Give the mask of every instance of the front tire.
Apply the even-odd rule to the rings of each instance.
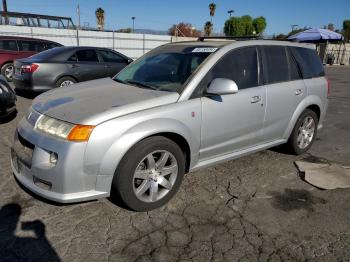
[[[309,150],[313,143],[316,137],[317,133],[318,122],[318,118],[315,112],[307,108],[300,116],[296,123],[291,135],[288,141],[287,145],[291,152],[297,155],[302,154]]]
[[[181,183],[185,170],[185,158],[184,154],[177,144],[167,138],[159,136],[154,136],[141,141],[128,151],[119,164],[114,176],[112,184],[112,192],[129,208],[136,211],[148,211],[160,207],[169,201],[176,193]]]
[[[1,74],[5,77],[8,82],[11,82],[12,80],[13,73],[14,69],[14,67],[13,63],[8,63],[4,65],[3,65],[1,69]]]

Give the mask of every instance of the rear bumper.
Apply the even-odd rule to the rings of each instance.
[[[59,140],[36,132],[24,118],[20,123],[14,139],[14,143],[11,152],[11,165],[14,175],[21,184],[29,190],[38,195],[49,200],[62,203],[69,203],[86,201],[110,196],[110,189],[106,186],[111,178],[108,176],[88,174],[84,172],[84,153],[86,146],[84,143],[73,143]],[[18,143],[23,143],[23,139],[32,146],[30,165],[21,160],[20,154],[29,148],[22,149],[18,147]],[[50,161],[50,155],[55,152],[58,157],[57,163],[53,165]]]
[[[43,91],[47,91],[53,89],[53,87],[49,86],[39,86],[34,83],[33,79],[29,78],[23,78],[20,76],[13,75],[12,81],[14,85],[17,90],[28,91],[36,91],[38,92]]]

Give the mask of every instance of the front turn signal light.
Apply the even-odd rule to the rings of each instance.
[[[81,142],[88,141],[91,134],[95,126],[87,125],[77,125],[73,127],[73,128],[70,132],[67,138],[68,141]]]

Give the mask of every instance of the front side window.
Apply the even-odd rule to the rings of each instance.
[[[200,87],[194,92],[200,92],[195,95],[195,97],[201,96],[201,92],[206,89],[213,80],[217,78],[224,78],[233,80],[237,85],[239,89],[244,89],[259,86],[258,67],[258,57],[256,47],[248,47],[231,51],[227,54],[216,64],[213,67],[207,74],[201,82]]]
[[[13,51],[18,51],[18,49],[17,44],[15,40],[0,40],[0,49],[8,50]]]
[[[265,62],[264,71],[265,76],[268,84],[270,84],[288,81],[290,80],[290,75],[287,57],[286,50],[285,46],[264,46],[263,49],[263,54]]]
[[[78,61],[81,62],[99,62],[97,54],[95,50],[80,50],[76,52],[76,56]]]
[[[148,56],[142,57],[122,70],[113,80],[141,87],[174,92],[181,92],[183,89],[186,82],[199,65],[210,55],[210,53],[200,52],[184,52],[164,53],[153,53]]]

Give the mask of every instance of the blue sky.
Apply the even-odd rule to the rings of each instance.
[[[106,13],[106,28],[111,29],[115,29],[131,27],[132,23],[131,17],[135,15],[135,28],[162,30],[166,30],[173,24],[182,21],[191,23],[201,31],[205,22],[210,19],[208,8],[208,4],[212,1],[194,0],[177,0],[173,1],[159,0],[44,0],[8,0],[8,10],[11,11],[35,13],[62,16],[70,16],[76,24],[77,19],[76,10],[77,4],[80,3],[81,15],[81,21],[83,25],[86,21],[91,26],[96,26],[96,21],[94,12],[97,7],[102,7]],[[307,26],[312,27],[320,27],[329,23],[333,23],[337,28],[341,28],[343,19],[350,19],[350,0],[335,0],[331,1],[321,0],[235,0],[216,0],[217,10],[213,20],[215,32],[221,32],[224,22],[228,18],[227,10],[234,9],[237,16],[248,14],[253,17],[260,16],[265,16],[267,20],[267,25],[266,34],[271,35],[275,33],[285,33],[289,32],[292,24],[297,24],[301,27]]]

